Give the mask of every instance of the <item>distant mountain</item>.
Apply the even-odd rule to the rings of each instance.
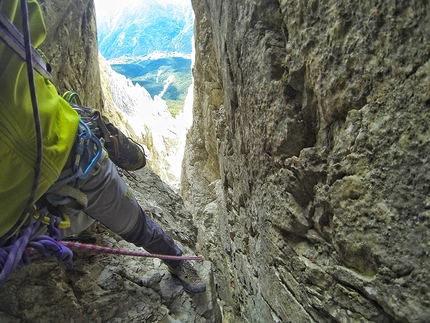
[[[114,70],[130,79],[133,83],[143,86],[150,94],[153,99],[157,96],[165,100],[170,112],[174,116],[181,112],[192,81],[191,68],[191,60],[194,16],[190,0],[125,0],[113,2],[102,0],[96,0],[96,6],[99,50]],[[113,4],[116,8],[108,8],[109,4]]]
[[[191,66],[191,58],[183,57],[174,57],[165,57],[153,59],[146,59],[132,58],[117,60],[110,60],[109,62],[112,68],[118,73],[124,75],[131,80],[134,84],[138,84],[146,89],[154,100],[156,95],[165,100],[172,115],[175,116],[183,110],[183,105],[187,96],[189,87],[192,83]]]
[[[105,11],[100,8],[105,5],[102,1],[96,1],[97,22],[99,45],[99,49],[102,54],[107,60],[126,56],[131,57],[151,55],[153,53],[170,53],[174,52],[184,54],[191,54],[192,50],[193,24],[193,11],[190,1],[156,0],[147,0],[129,1],[117,1],[117,3],[123,3],[123,6],[117,6],[115,11]]]
[[[100,70],[102,78],[102,87],[105,106],[105,116],[126,134],[145,146],[145,150],[148,162],[147,167],[159,175],[163,181],[175,188],[179,188],[179,181],[181,170],[181,162],[184,151],[186,132],[192,122],[192,98],[185,106],[184,112],[174,118],[168,110],[165,101],[156,96],[154,100],[145,89],[138,85],[134,85],[122,75],[115,72],[103,57],[99,57]]]

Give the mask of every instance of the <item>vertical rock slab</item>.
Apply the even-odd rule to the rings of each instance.
[[[311,1],[281,0],[242,2],[205,0],[194,1],[196,54],[194,73],[194,123],[189,133],[183,167],[182,196],[192,211],[199,229],[198,240],[207,258],[213,261],[218,295],[226,319],[259,322],[425,322],[430,315],[430,279],[429,234],[430,224],[428,200],[430,167],[428,157],[430,150],[429,108],[430,96],[430,11],[427,2],[417,1],[406,3],[377,1],[369,4],[352,1]]]
[[[53,83],[55,84],[60,94],[69,91],[74,91],[78,93],[84,105],[101,110],[103,109],[100,75],[98,61],[98,52],[94,2],[91,0],[83,0],[71,1],[63,0],[53,1],[39,0],[44,14],[47,31],[46,39],[41,48],[45,54],[52,68]]]

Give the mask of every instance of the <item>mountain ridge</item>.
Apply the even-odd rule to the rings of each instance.
[[[138,84],[146,88],[153,99],[158,96],[167,102],[170,113],[174,116],[181,112],[190,86],[192,82],[191,65],[194,14],[190,2],[166,0],[162,1],[144,1],[125,0],[117,5],[117,9],[103,7],[111,2],[100,1],[98,7],[102,11],[97,14],[98,38],[99,50],[115,71],[129,78],[134,84]]]
[[[131,6],[122,6],[119,10],[109,11],[100,10],[100,14],[97,14],[97,23],[99,43],[99,49],[102,54],[107,60],[127,56],[146,56],[154,53],[169,53],[174,52],[184,54],[192,54],[193,22],[194,18],[191,3],[170,1],[161,2],[150,0],[143,2],[127,1]],[[99,5],[100,7],[104,4],[100,1]]]

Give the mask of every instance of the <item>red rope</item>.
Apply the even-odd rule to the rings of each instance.
[[[87,244],[71,241],[58,241],[63,245],[68,247],[71,249],[78,251],[83,251],[100,253],[115,254],[135,256],[156,258],[170,260],[196,260],[201,261],[205,259],[201,256],[179,256],[167,255],[153,254],[149,253],[118,249],[114,248],[99,246],[100,245]]]

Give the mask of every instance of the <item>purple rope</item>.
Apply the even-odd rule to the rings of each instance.
[[[26,248],[29,241],[31,237],[37,230],[39,226],[40,222],[38,221],[26,229],[22,236],[17,239],[13,244],[6,247],[0,248],[0,285],[2,285],[6,282],[10,275],[18,266],[27,264],[29,257],[23,257],[23,254],[26,253]]]
[[[32,240],[27,246],[38,250],[42,252],[48,258],[53,256],[68,267],[69,269],[73,269],[73,254],[71,250],[67,247],[59,243],[51,237],[45,236],[39,236]]]
[[[51,214],[50,215],[50,223],[48,229],[50,233],[50,236],[54,238],[55,240],[60,241],[61,239],[61,234],[58,228],[59,225],[61,221],[60,218]]]
[[[41,219],[48,214],[51,218],[48,228],[51,235],[56,236],[61,239],[60,233],[57,227],[60,221],[59,218],[49,213],[41,211],[39,218],[36,222],[28,226],[21,236],[12,244],[8,246],[0,248],[0,286],[4,284],[12,273],[19,267],[30,264],[30,257],[27,251],[28,247],[39,250],[47,257],[51,257],[53,256],[66,265],[69,269],[73,268],[73,253],[68,247],[58,242],[52,237],[43,235],[31,238],[37,231],[40,225]]]

